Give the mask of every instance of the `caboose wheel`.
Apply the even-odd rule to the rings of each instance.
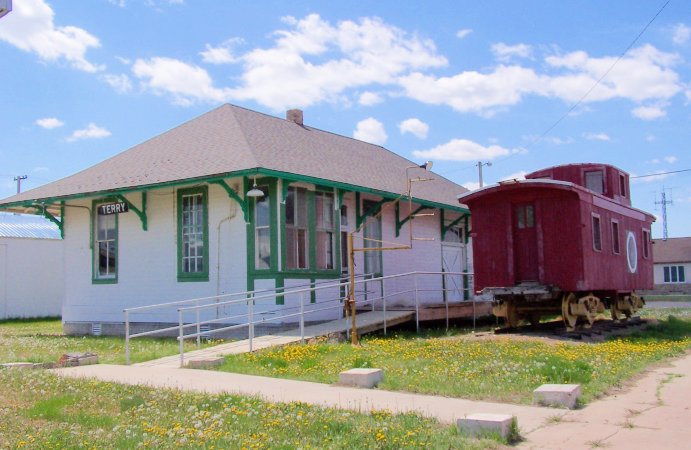
[[[576,327],[578,316],[571,312],[571,305],[575,305],[577,303],[577,299],[575,293],[565,293],[562,299],[562,315],[567,331],[574,331]]]

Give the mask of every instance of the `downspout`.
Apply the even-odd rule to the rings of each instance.
[[[221,294],[220,284],[221,272],[220,268],[221,266],[221,226],[226,222],[231,220],[235,217],[237,213],[237,209],[235,205],[231,201],[231,210],[230,214],[226,217],[220,220],[217,226],[217,256],[216,271],[217,275],[216,286],[216,303],[219,303],[219,297]],[[220,318],[220,311],[218,305],[216,308],[216,319]]]

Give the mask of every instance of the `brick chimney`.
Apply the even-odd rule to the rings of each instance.
[[[289,109],[286,114],[286,118],[287,120],[295,123],[301,126],[303,126],[303,111],[299,109]]]

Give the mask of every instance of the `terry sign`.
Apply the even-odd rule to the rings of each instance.
[[[109,215],[122,213],[130,211],[127,202],[116,202],[114,203],[103,204],[98,206],[98,215]]]

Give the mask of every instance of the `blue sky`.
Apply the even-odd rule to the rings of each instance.
[[[227,102],[282,117],[289,108],[302,108],[310,126],[380,144],[414,161],[434,160],[434,171],[471,189],[478,186],[477,160],[493,164],[482,168],[486,184],[549,166],[577,162],[605,162],[636,175],[661,174],[632,180],[633,205],[661,217],[660,197],[663,190],[674,203],[667,208],[669,237],[691,236],[691,171],[666,175],[662,173],[691,169],[691,8],[682,0],[628,1],[341,1],[93,0],[88,2],[31,0],[14,0],[13,11],[0,20],[0,115],[3,121],[0,142],[0,199],[16,191],[15,175],[27,175],[22,191],[77,172]],[[653,237],[662,237],[662,219],[653,226]]]

